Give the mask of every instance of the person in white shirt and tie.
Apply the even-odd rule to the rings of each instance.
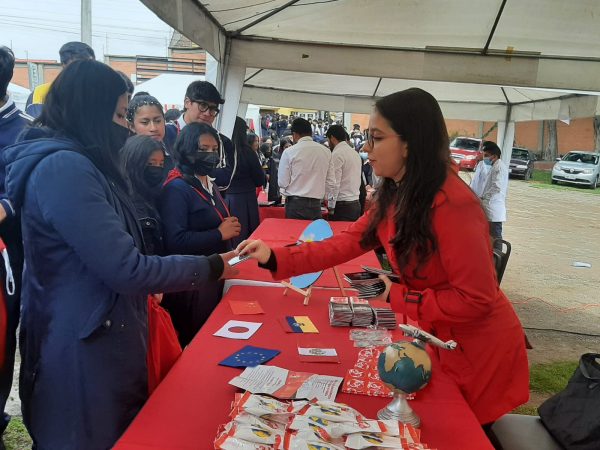
[[[350,138],[342,125],[333,125],[328,128],[326,135],[329,145],[332,150],[331,160],[327,177],[326,187],[329,215],[329,220],[338,221],[355,221],[360,217],[361,209],[359,200],[362,168],[361,156],[346,141]]]
[[[291,129],[294,145],[283,152],[280,160],[278,172],[278,183],[282,194],[286,197],[285,206],[286,218],[296,219],[313,220],[321,218],[321,201],[325,196],[326,181],[331,155],[330,151],[324,146],[313,141],[311,124],[306,119],[298,118],[293,121]]]

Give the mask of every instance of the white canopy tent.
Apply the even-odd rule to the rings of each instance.
[[[175,108],[182,109],[186,90],[189,84],[198,80],[205,80],[204,76],[198,75],[170,74],[161,74],[154,78],[135,86],[134,93],[141,92],[146,92],[158,99],[165,109]]]
[[[220,63],[217,84],[226,99],[220,125],[225,135],[232,130],[234,116],[249,103],[269,104],[353,112],[368,112],[376,98],[414,85],[426,89],[438,99],[446,117],[499,121],[499,144],[505,151],[512,145],[515,120],[568,119],[600,114],[599,97],[586,95],[600,92],[600,2],[593,0],[566,2],[559,0],[431,0],[409,1],[387,0],[224,0],[218,1],[178,0],[167,2],[159,0],[141,0],[158,16],[212,54]]]
[[[10,97],[15,103],[16,107],[20,109],[21,111],[25,111],[26,102],[31,92],[29,89],[13,83],[9,83],[7,90]]]

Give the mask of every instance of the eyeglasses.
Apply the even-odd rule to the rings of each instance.
[[[215,117],[219,114],[220,110],[218,106],[209,104],[209,103],[202,101],[198,101],[192,100],[192,103],[196,103],[200,112],[204,113],[208,111],[210,111],[210,115],[214,117]]]
[[[395,133],[381,136],[377,135],[377,140],[381,140],[386,139],[389,137],[398,137],[401,139],[403,139],[402,135]],[[367,143],[368,145],[372,150],[373,146],[374,148],[375,142],[374,138],[372,134],[368,134],[367,139]]]

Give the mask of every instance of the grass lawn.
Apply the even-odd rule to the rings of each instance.
[[[574,362],[557,362],[532,365],[530,369],[530,384],[531,400],[527,404],[517,408],[513,412],[518,414],[531,415],[537,415],[537,407],[546,399],[550,397],[564,388],[580,362],[576,361]]]
[[[22,450],[31,449],[32,441],[23,423],[21,418],[13,417],[4,433],[3,438],[4,443],[7,450]]]
[[[555,185],[551,184],[551,171],[537,170],[534,169],[530,183],[531,187],[544,189],[567,190],[574,190],[590,194],[600,195],[600,188],[593,190],[585,186],[574,185],[558,184]]]

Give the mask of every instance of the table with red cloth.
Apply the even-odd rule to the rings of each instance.
[[[260,191],[258,195],[259,209],[259,219],[260,223],[267,219],[271,218],[278,219],[285,219],[285,207],[283,206],[268,205],[267,195],[265,191]],[[327,220],[328,214],[327,210],[322,208],[322,217]]]
[[[279,247],[295,243],[311,221],[287,219],[266,219],[252,234],[249,239],[261,239],[271,247]],[[255,260],[250,260],[236,266],[240,273],[232,279],[225,282],[226,289],[235,285],[251,285],[257,282],[263,283],[274,282],[270,272],[260,268]],[[374,251],[369,251],[359,257],[338,266],[338,272],[343,279],[343,273],[358,272],[363,270],[361,266],[381,267]],[[338,286],[333,269],[326,269],[314,285],[320,287],[328,287],[333,288]],[[350,226],[353,222],[329,222],[335,234],[339,234]],[[349,286],[348,282],[342,281],[345,287]]]
[[[236,286],[231,288],[202,328],[118,442],[115,450],[163,449],[180,450],[189,449],[210,450],[220,425],[227,423],[232,401],[237,389],[227,383],[244,369],[219,366],[218,363],[247,345],[278,350],[282,352],[267,364],[298,371],[343,377],[348,369],[354,366],[359,351],[348,338],[349,327],[330,327],[328,316],[328,302],[332,291],[317,288],[308,307],[303,305],[301,296],[293,292],[284,297],[281,288]],[[483,450],[492,449],[478,422],[453,381],[442,372],[436,358],[432,357],[432,380],[410,403],[421,419],[422,441],[439,450]],[[316,338],[325,345],[335,347],[341,363],[325,363],[303,362],[298,359],[297,345]],[[367,417],[376,418],[377,411],[386,405],[391,399],[349,394],[339,392],[336,401],[348,404]],[[212,335],[230,319],[259,322],[263,324],[249,340],[236,340],[217,337]],[[320,334],[285,333],[278,319],[295,315],[308,315],[318,329]],[[258,315],[233,315],[229,305],[229,300],[257,300],[266,313]],[[400,339],[402,334],[395,330],[395,338]]]

